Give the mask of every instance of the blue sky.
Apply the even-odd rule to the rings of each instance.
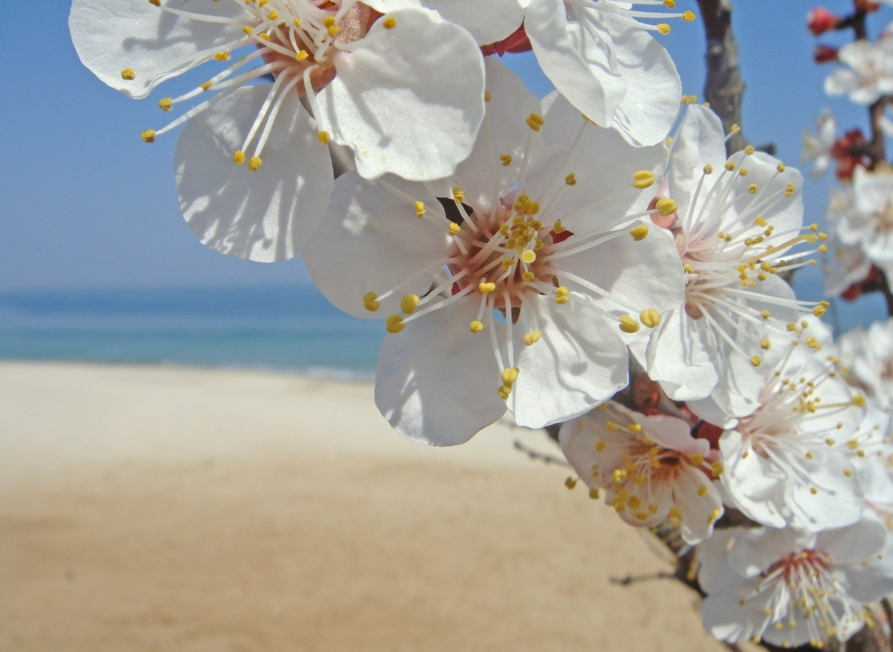
[[[256,264],[219,255],[201,246],[186,228],[178,209],[173,172],[173,155],[177,134],[169,134],[148,147],[137,136],[143,128],[164,126],[165,117],[157,108],[157,98],[190,88],[207,77],[206,71],[171,83],[145,101],[133,101],[106,87],[79,63],[67,30],[68,0],[41,0],[39,35],[28,29],[8,30],[0,42],[0,55],[5,62],[0,107],[0,152],[0,291],[52,288],[154,287],[173,286],[291,284],[309,280],[300,260],[272,265]],[[793,165],[799,160],[802,133],[824,105],[833,109],[844,127],[865,126],[867,113],[841,98],[826,98],[821,91],[823,77],[831,68],[813,65],[810,55],[816,40],[805,31],[805,15],[814,2],[803,0],[742,0],[736,4],[735,26],[741,45],[742,72],[747,83],[743,125],[747,136],[756,144],[772,141],[778,145],[780,158]],[[686,94],[702,95],[705,47],[701,24],[674,22],[674,32],[663,39],[678,65]],[[529,54],[506,59],[540,96],[551,89]],[[807,221],[819,220],[827,195],[827,182],[809,182],[806,191]],[[26,25],[34,22],[34,3],[10,3],[4,8],[7,25]],[[877,32],[893,17],[893,10],[884,10],[872,17],[872,31]],[[851,4],[850,0],[824,0],[825,7],[843,12]],[[679,0],[679,9],[696,9],[694,0]],[[840,45],[844,38],[834,34],[820,41]]]

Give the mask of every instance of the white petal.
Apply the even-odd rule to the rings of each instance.
[[[536,57],[542,69],[556,87],[577,109],[602,126],[610,127],[616,110],[626,93],[627,83],[619,73],[612,70],[609,37],[601,33],[597,39],[577,21],[569,20],[563,0],[530,0],[525,19],[525,27]]]
[[[458,164],[471,153],[484,113],[484,65],[480,51],[473,39],[464,29],[443,20],[436,13],[420,9],[404,9],[388,14],[398,23],[391,29],[384,28],[384,21],[377,21],[364,39],[351,45],[356,48],[353,52],[340,52],[333,57],[338,76],[318,95],[321,114],[321,128],[329,130],[337,143],[351,147],[355,153],[358,171],[364,178],[375,178],[390,172],[409,180],[430,180],[450,176]]]
[[[783,503],[784,478],[773,465],[764,458],[753,451],[748,441],[744,440],[739,432],[733,430],[724,432],[719,441],[724,471],[720,477],[729,495],[734,501],[737,507],[752,519],[770,527],[781,528],[786,525],[786,519],[780,512],[779,503]]]
[[[824,90],[826,94],[833,96],[842,95],[848,93],[857,87],[859,82],[857,74],[851,70],[841,68],[834,71],[827,76],[824,82]]]
[[[386,337],[379,354],[375,388],[375,401],[382,414],[400,435],[413,441],[438,446],[456,445],[466,442],[480,430],[499,419],[505,413],[505,406],[497,393],[500,374],[486,333],[470,334],[469,325],[476,317],[477,302],[466,298],[407,323],[403,332]]]
[[[884,546],[888,538],[888,534],[883,524],[874,519],[864,519],[853,525],[818,533],[816,540],[816,548],[832,556],[836,564],[857,564],[868,558],[876,555]]]
[[[472,153],[467,159],[458,165],[452,177],[427,184],[435,194],[442,197],[451,197],[451,188],[456,184],[465,192],[465,202],[478,211],[489,213],[496,202],[510,190],[518,180],[526,149],[528,153],[528,167],[539,158],[543,145],[542,135],[531,130],[525,121],[531,113],[542,114],[542,109],[539,100],[529,92],[523,82],[494,57],[487,57],[486,62],[487,77],[486,84],[491,100],[486,104],[487,112]],[[511,164],[505,167],[501,158],[504,154],[511,156]]]
[[[613,116],[612,127],[618,130],[628,142],[636,146],[647,146],[662,143],[672,129],[681,106],[681,81],[673,61],[666,49],[646,31],[608,20],[603,27],[612,40],[615,57],[615,71],[620,72],[627,84],[627,90]]]
[[[338,308],[356,317],[367,318],[382,318],[399,311],[402,298],[407,295],[423,296],[430,288],[437,270],[432,266],[448,257],[449,238],[445,228],[417,217],[415,201],[422,201],[431,214],[442,214],[441,204],[426,190],[424,184],[408,182],[389,175],[381,180],[407,194],[405,198],[388,191],[376,182],[364,180],[354,171],[338,178],[327,214],[303,255],[315,285]],[[364,308],[363,296],[371,291],[380,296],[402,282],[407,282],[395,294],[381,301],[380,309],[373,313]]]
[[[692,320],[681,307],[664,316],[658,331],[652,335],[648,348],[649,376],[660,383],[665,392],[674,400],[693,400],[708,397],[719,380],[715,362],[716,352],[715,338],[708,329],[704,319]]]
[[[743,578],[729,564],[729,550],[735,543],[738,528],[730,528],[717,531],[706,541],[702,545],[699,551],[698,583],[707,595],[730,591]]]
[[[788,480],[785,501],[792,513],[791,523],[811,531],[818,531],[842,527],[853,524],[861,518],[864,501],[855,474],[848,478],[844,473],[845,469],[852,472],[853,466],[843,455],[828,452],[824,455],[816,455],[809,465],[804,464],[809,474],[808,484],[796,481],[794,476]],[[812,488],[817,488],[817,493],[812,493]]]
[[[177,143],[175,166],[181,209],[190,229],[203,244],[221,253],[260,262],[272,262],[286,260],[296,255],[310,238],[321,220],[333,189],[333,173],[329,150],[318,143],[313,122],[295,93],[285,98],[262,154],[263,167],[254,173],[246,165],[236,165],[233,160],[267,96],[271,84],[244,87],[217,101],[208,109],[188,121]]]
[[[770,618],[763,613],[771,602],[772,595],[768,590],[758,594],[760,579],[755,578],[740,583],[732,590],[710,595],[704,600],[701,610],[704,628],[719,640],[730,642],[738,642],[762,635]]]
[[[712,165],[715,170],[721,170],[727,159],[723,126],[718,116],[711,110],[701,105],[690,105],[687,109],[680,126],[673,146],[669,179],[669,195],[678,203],[680,216],[687,214],[694,190],[706,164]]]
[[[579,233],[587,231],[607,222],[615,223],[628,213],[645,210],[653,194],[633,187],[633,173],[643,170],[652,171],[659,178],[666,163],[667,151],[663,145],[639,148],[630,146],[617,131],[603,128],[586,121],[570,103],[559,94],[555,93],[545,98],[545,124],[542,130],[544,145],[543,154],[539,161],[529,172],[524,192],[545,206],[551,202],[550,216],[558,217],[571,230]],[[551,198],[569,173],[576,175],[577,185],[564,188],[558,200],[552,203]]]
[[[562,284],[590,296],[590,303],[614,314],[631,314],[638,320],[641,310],[654,309],[662,315],[679,307],[684,297],[684,285],[682,264],[669,231],[652,226],[647,236],[642,240],[637,242],[625,231],[618,237],[580,253],[557,260],[554,265],[557,277]],[[565,271],[577,275],[608,292],[624,304],[619,304],[609,298],[603,298],[561,275]],[[645,338],[648,334],[648,329],[644,325],[636,336]],[[572,247],[572,238],[565,242]]]
[[[73,0],[69,20],[69,26],[75,48],[82,62],[106,84],[130,97],[139,99],[148,95],[154,87],[165,80],[176,76],[213,57],[213,52],[197,62],[196,55],[203,50],[223,48],[245,36],[239,23],[223,24],[197,21],[167,13],[145,0]],[[168,7],[205,15],[229,17],[249,16],[237,3],[206,0],[174,0],[164,3]],[[131,68],[136,76],[131,80],[122,79],[122,70]]]
[[[711,536],[716,519],[714,515],[717,509],[722,515],[722,502],[718,491],[704,473],[686,465],[684,469],[679,472],[679,476],[673,485],[673,492],[675,503],[682,509],[681,518],[682,524],[680,531],[683,538],[688,544],[697,544]],[[698,492],[701,487],[707,487],[706,494],[702,497]]]
[[[518,326],[513,329],[516,365],[521,371],[507,403],[518,424],[526,427],[537,428],[578,416],[607,399],[628,383],[628,356],[625,344],[609,325],[586,309],[582,303],[574,298],[564,305],[557,305],[551,297],[537,296],[525,300]],[[523,343],[525,311],[531,311],[536,320],[536,328],[542,332],[542,339],[528,347]]]

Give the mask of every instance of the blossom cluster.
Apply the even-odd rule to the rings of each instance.
[[[633,527],[670,528],[698,552],[705,627],[723,641],[759,638],[782,646],[847,638],[866,622],[866,605],[893,590],[893,480],[890,473],[893,331],[834,341],[820,321],[829,303],[798,300],[788,281],[798,268],[817,264],[828,236],[804,220],[801,173],[751,146],[729,155],[723,122],[709,107],[681,94],[680,76],[659,37],[696,16],[667,0],[73,0],[69,26],[78,56],[103,82],[138,100],[187,70],[208,68],[207,80],[184,94],[159,99],[159,108],[178,117],[140,135],[148,144],[181,126],[174,164],[181,208],[189,228],[203,244],[223,254],[271,263],[302,255],[316,286],[337,307],[356,318],[380,320],[387,334],[379,355],[374,402],[395,431],[410,440],[438,446],[462,444],[509,411],[519,425],[537,429],[560,424],[560,446],[582,482]],[[844,247],[860,244],[873,263],[884,266],[893,175],[867,165],[858,137],[841,146],[831,117],[825,117],[809,154],[821,170],[836,159],[858,192],[841,195],[834,232]],[[850,69],[835,73],[828,87],[867,103],[889,92],[883,53],[839,53]],[[557,90],[540,100],[499,59],[504,53],[530,50]],[[648,386],[647,400],[629,400],[630,366]],[[741,515],[730,529],[726,513]]]

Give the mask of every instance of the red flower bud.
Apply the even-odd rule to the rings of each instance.
[[[838,50],[830,46],[820,44],[816,46],[813,52],[813,60],[817,63],[823,63],[836,61],[838,57]]]
[[[808,22],[807,26],[810,32],[814,35],[819,35],[836,28],[841,23],[841,18],[832,13],[823,7],[819,6],[812,9],[808,15]]]
[[[854,7],[857,12],[870,13],[876,12],[879,8],[880,4],[871,0],[854,0]]]

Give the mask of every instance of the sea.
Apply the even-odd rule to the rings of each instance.
[[[385,334],[382,321],[352,318],[335,308],[311,285],[249,287],[76,290],[50,290],[0,293],[0,360],[46,360],[122,364],[165,364],[258,369],[352,381],[373,380],[378,351]],[[887,317],[881,295],[868,296],[852,304],[834,301],[825,320],[839,333]],[[821,277],[804,274],[794,284],[799,298],[816,301],[822,298]]]
[[[312,286],[213,288],[61,290],[0,293],[0,360],[44,360],[139,364],[171,364],[197,366],[251,368],[354,381],[373,380],[378,350],[386,332],[381,321],[352,318],[335,308]]]

